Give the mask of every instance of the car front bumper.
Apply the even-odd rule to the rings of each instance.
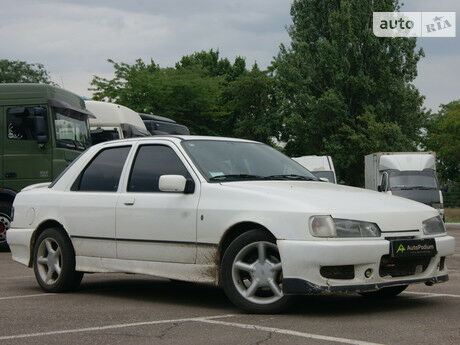
[[[277,241],[283,269],[283,293],[288,294],[311,294],[325,292],[351,292],[370,291],[390,286],[403,285],[418,283],[426,283],[430,285],[448,280],[447,269],[441,262],[441,258],[454,254],[455,246],[455,239],[450,236],[435,237],[437,254],[430,259],[428,265],[423,271],[408,275],[395,277],[380,275],[380,268],[382,257],[390,254],[390,241],[383,239],[363,239],[347,240],[332,239],[305,241],[281,240]],[[354,276],[349,279],[339,279],[325,278],[321,273],[321,268],[330,266],[353,266]],[[371,270],[372,274],[366,278],[365,272]]]

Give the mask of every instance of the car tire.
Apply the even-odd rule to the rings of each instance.
[[[48,228],[41,233],[35,243],[33,254],[33,263],[35,276],[37,281],[43,290],[47,292],[64,292],[73,290],[78,287],[83,277],[83,272],[79,272],[75,270],[75,255],[73,247],[70,241],[63,230],[59,228]]]
[[[389,298],[394,297],[398,295],[404,291],[408,286],[409,285],[403,285],[399,286],[395,286],[383,288],[380,289],[375,291],[365,292],[361,292],[360,294],[365,297],[376,298]]]
[[[282,276],[281,263],[277,247],[275,238],[264,231],[260,230],[252,230],[242,234],[232,241],[225,251],[222,260],[220,270],[220,281],[224,291],[229,299],[233,303],[238,307],[249,313],[268,314],[272,314],[281,312],[287,308],[293,300],[293,296],[285,296],[282,292]]]
[[[12,205],[10,202],[6,201],[0,201],[0,226],[2,227],[2,231],[7,231],[9,227],[11,220],[11,211]],[[6,239],[2,240],[0,240],[0,252],[5,252],[9,250],[9,248]]]

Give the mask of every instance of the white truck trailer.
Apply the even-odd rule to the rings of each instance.
[[[92,143],[95,144],[106,141],[134,137],[150,136],[151,134],[147,129],[139,114],[131,109],[122,105],[112,103],[96,101],[85,101],[86,108],[92,112],[96,118],[90,120],[90,124]]]
[[[441,216],[444,217],[443,198],[436,173],[436,157],[435,152],[381,152],[370,154],[365,156],[365,188],[374,190],[414,200],[428,205],[437,209]]]
[[[310,155],[306,156],[291,158],[306,168],[318,178],[323,178],[327,179],[330,183],[337,183],[336,175],[333,163],[331,156],[322,156]]]

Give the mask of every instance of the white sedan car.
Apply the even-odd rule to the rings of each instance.
[[[14,260],[33,268],[38,282],[45,291],[54,292],[67,291],[77,287],[85,272],[124,272],[145,274],[180,280],[220,285],[233,303],[248,312],[271,313],[280,311],[288,305],[294,295],[327,292],[356,292],[372,296],[396,296],[410,284],[423,283],[430,285],[448,280],[445,258],[454,253],[454,239],[446,235],[444,225],[435,209],[413,201],[367,190],[321,182],[300,165],[269,146],[251,141],[226,138],[183,136],[165,136],[107,142],[89,148],[51,184],[41,184],[28,187],[18,194],[14,203],[14,218],[7,236]]]

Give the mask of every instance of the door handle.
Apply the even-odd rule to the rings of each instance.
[[[130,199],[126,199],[123,203],[125,204],[123,205],[130,206],[134,205],[135,201],[135,198],[128,198]]]

